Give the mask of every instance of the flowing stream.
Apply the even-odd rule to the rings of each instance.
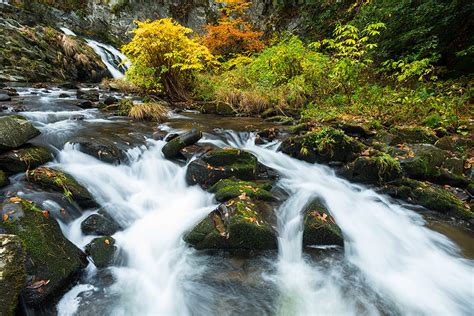
[[[60,153],[51,165],[69,173],[89,189],[95,198],[125,229],[114,235],[119,252],[113,267],[99,270],[90,264],[81,279],[59,302],[57,309],[59,315],[310,315],[472,315],[474,296],[474,262],[463,257],[456,245],[443,235],[426,228],[426,223],[420,215],[363,186],[352,184],[339,178],[327,167],[296,160],[276,151],[277,142],[257,147],[250,133],[214,129],[208,132],[200,142],[225,147],[232,146],[252,151],[263,164],[275,170],[280,176],[276,186],[289,195],[275,211],[278,218],[278,253],[270,252],[251,257],[196,251],[185,244],[181,237],[218,205],[212,195],[195,186],[188,186],[185,181],[186,165],[164,159],[161,149],[165,141],[150,139],[154,126],[145,126],[118,118],[110,118],[95,110],[82,110],[56,97],[65,91],[57,90],[47,93],[37,89],[19,89],[20,95],[30,101],[31,107],[21,114],[27,116],[43,132],[36,142],[56,147]],[[345,243],[344,248],[302,248],[302,209],[317,198],[325,203],[343,232]],[[68,142],[72,137],[87,134],[131,137],[127,163],[116,165],[107,164],[81,152],[77,146]],[[95,236],[84,236],[80,229],[81,222],[98,209],[84,210],[71,220],[60,223],[64,234],[81,249]],[[186,114],[170,118],[170,122],[158,128],[171,132],[182,132],[174,126],[199,121],[204,115]],[[29,194],[25,186],[23,194]]]

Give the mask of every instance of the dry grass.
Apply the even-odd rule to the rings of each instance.
[[[165,120],[169,117],[169,108],[163,104],[152,102],[148,103],[140,104],[135,104],[131,107],[129,112],[129,116],[136,120],[144,120],[161,122]]]
[[[263,95],[253,91],[244,91],[233,89],[235,90],[222,90],[217,92],[216,99],[221,102],[228,104],[235,108],[237,108],[240,112],[252,114],[258,114],[264,111],[270,107],[270,104],[267,97]]]
[[[103,85],[108,88],[112,90],[116,90],[125,93],[141,93],[140,89],[128,81],[124,79],[118,79],[104,78],[101,83]]]
[[[66,35],[62,34],[63,35],[60,35],[58,39],[58,43],[65,55],[69,57],[73,57],[81,51],[79,43],[74,39]]]

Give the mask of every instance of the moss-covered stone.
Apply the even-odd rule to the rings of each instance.
[[[239,250],[258,250],[275,249],[277,246],[277,239],[273,228],[268,221],[265,213],[271,210],[265,210],[265,205],[246,197],[233,199],[221,205],[206,218],[193,228],[193,230],[185,236],[185,240],[197,249],[216,249]]]
[[[453,194],[434,185],[410,179],[405,178],[403,179],[397,180],[381,189],[382,193],[386,193],[395,198],[401,199],[409,203],[419,205],[436,212],[450,215],[460,219],[474,219],[474,213],[469,208],[469,207]]]
[[[265,121],[275,123],[281,125],[291,125],[295,123],[296,121],[293,117],[278,115],[276,116],[274,116],[265,118]]]
[[[74,279],[80,270],[87,265],[83,252],[63,236],[58,223],[49,214],[46,210],[42,210],[33,203],[18,197],[14,197],[2,204],[0,227],[8,233],[17,235],[26,249],[26,270],[28,277],[27,285],[22,292],[22,297],[27,304],[36,306],[42,303],[47,299],[60,294]]]
[[[215,193],[215,197],[217,201],[223,202],[240,196],[243,194],[251,198],[254,198],[258,200],[263,200],[270,201],[275,199],[272,193],[268,192],[271,188],[271,184],[258,184],[255,182],[242,181],[234,178],[228,179],[222,179],[208,189],[210,192]]]
[[[343,174],[348,178],[354,181],[366,183],[379,183],[396,179],[402,177],[402,171],[399,162],[391,156],[385,153],[378,152],[378,153],[372,156],[363,156],[359,157],[353,162],[346,166],[346,169]]]
[[[412,143],[410,144],[423,143],[434,144],[438,138],[433,131],[427,128],[415,126],[416,127],[396,127],[391,129],[390,132],[395,135],[391,142],[392,145],[402,143]]]
[[[196,129],[192,129],[192,130],[181,135],[173,139],[166,144],[162,149],[163,155],[164,153],[165,158],[170,159],[175,157],[179,154],[182,149],[186,147],[194,144],[199,141],[202,137],[202,132]]]
[[[188,167],[186,175],[187,182],[191,184],[200,184],[204,186],[212,185],[221,179],[233,177],[243,180],[255,180],[257,176],[258,166],[257,158],[252,154],[243,150],[232,148],[225,149],[219,149],[210,151],[199,158],[191,162]]]
[[[0,172],[0,188],[1,188],[9,184],[9,181],[7,176],[1,169]]]
[[[292,137],[284,141],[280,146],[279,150],[295,158],[309,162],[328,163],[333,161],[348,162],[354,160],[364,147],[364,145],[355,139],[346,135],[343,131],[328,127],[324,127],[315,131],[309,132],[301,136]]]
[[[24,287],[26,282],[25,261],[25,251],[20,239],[14,235],[0,235],[0,311],[0,315],[9,316],[15,315],[15,310],[18,303],[18,299],[21,291]]]
[[[85,248],[86,253],[91,257],[95,265],[99,268],[104,268],[108,266],[113,262],[116,252],[117,248],[115,245],[115,239],[109,236],[103,236],[105,237],[96,238],[89,243]]]
[[[37,168],[38,167],[52,160],[53,156],[50,151],[46,148],[37,146],[28,145],[21,148],[10,151],[0,155],[0,167],[8,174],[14,174]]]
[[[92,197],[88,190],[81,185],[71,176],[61,171],[46,167],[41,167],[27,172],[27,180],[46,190],[51,190],[59,192],[63,194],[65,198],[73,200],[83,207],[95,207],[97,204]]]
[[[111,140],[104,137],[77,137],[70,140],[70,143],[78,144],[81,151],[98,159],[105,162],[109,163],[118,164],[121,162],[126,160],[126,156],[124,152]]]
[[[303,237],[303,245],[343,245],[343,239],[341,231],[330,214],[329,210],[321,203],[319,201],[315,201],[307,207],[305,214]]]
[[[24,118],[16,115],[0,117],[0,153],[19,147],[23,145],[31,139],[40,134],[40,131]]]

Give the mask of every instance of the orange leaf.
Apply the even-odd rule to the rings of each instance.
[[[5,222],[9,219],[9,215],[8,214],[4,214],[3,217],[3,221]]]
[[[10,202],[15,203],[19,203],[23,200],[21,198],[17,197],[13,197],[9,199]]]
[[[48,210],[44,210],[43,209],[42,214],[47,220],[49,218],[49,214],[50,214]]]
[[[111,242],[107,239],[104,240],[105,244],[109,245],[110,243]]]

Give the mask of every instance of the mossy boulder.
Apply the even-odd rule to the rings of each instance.
[[[423,143],[434,144],[438,139],[434,132],[428,128],[415,126],[416,127],[396,127],[391,129],[390,131],[395,137],[391,140],[391,144],[393,145],[401,143],[412,143],[410,144]]]
[[[331,215],[328,209],[319,201],[314,201],[306,208],[304,222],[303,241],[303,245],[337,245],[342,246],[344,242],[341,230],[340,229]]]
[[[268,213],[272,211],[266,208],[268,206],[260,202],[245,197],[230,200],[222,204],[197,225],[185,237],[185,241],[192,245],[197,249],[214,249],[237,250],[257,250],[276,249],[277,245],[277,238],[274,230],[267,219]]]
[[[108,139],[101,137],[76,137],[69,142],[71,143],[78,144],[80,151],[92,156],[102,161],[109,163],[118,164],[126,160],[126,156],[124,152],[120,149],[116,143]]]
[[[2,204],[0,228],[10,234],[17,235],[26,249],[26,261],[27,285],[22,291],[22,298],[28,305],[38,306],[46,300],[58,295],[73,282],[78,275],[79,271],[87,265],[84,253],[63,236],[59,224],[50,216],[48,211],[41,209],[33,203],[18,197],[13,197]]]
[[[1,188],[9,184],[9,181],[7,176],[1,169],[0,172],[0,188]]]
[[[398,161],[391,156],[385,153],[379,152],[372,156],[363,156],[359,157],[354,161],[346,166],[342,175],[353,181],[365,183],[379,183],[393,180],[402,177],[402,170]]]
[[[189,164],[186,175],[186,179],[189,184],[199,184],[206,187],[214,184],[220,180],[232,177],[243,180],[256,180],[258,169],[258,162],[256,157],[252,154],[246,151],[234,148],[227,148],[209,151]]]
[[[81,224],[81,228],[82,232],[86,235],[112,235],[121,229],[120,225],[106,212],[103,210],[99,210],[97,214],[93,214],[87,217]]]
[[[175,157],[179,154],[181,150],[188,146],[192,145],[199,141],[202,137],[202,132],[197,129],[192,129],[192,130],[181,135],[169,141],[162,149],[165,158],[170,159]]]
[[[461,175],[453,173],[446,168],[450,166],[449,164],[451,156],[450,153],[435,146],[430,144],[415,144],[404,146],[402,152],[397,155],[397,157],[403,170],[408,177],[420,180],[427,180],[441,184],[446,184],[460,187],[464,187],[468,185],[469,181]]]
[[[0,167],[8,174],[14,174],[24,172],[28,170],[34,169],[52,160],[53,156],[51,152],[46,148],[38,146],[26,145],[22,147],[2,154],[0,154]]]
[[[282,143],[279,150],[295,158],[312,163],[327,163],[335,161],[344,162],[349,162],[355,159],[358,155],[365,147],[362,143],[355,139],[346,135],[343,131],[328,127],[324,127],[314,131],[309,132],[301,136],[297,136],[289,138]]]
[[[117,248],[115,245],[115,239],[109,236],[103,236],[105,237],[94,238],[87,246],[86,244],[85,250],[86,254],[90,256],[96,267],[100,268],[104,268],[112,264],[116,254]]]
[[[46,167],[39,167],[39,168],[26,172],[26,180],[35,184],[42,189],[56,191],[62,193],[66,198],[74,201],[79,205],[86,208],[98,206],[92,197],[88,190],[81,185],[71,176],[61,171]]]
[[[19,147],[23,145],[31,139],[39,135],[40,131],[34,127],[31,123],[24,118],[20,116],[15,115],[11,116],[0,117],[0,153]]]
[[[15,310],[17,306],[20,293],[26,283],[25,260],[25,252],[23,244],[18,236],[12,235],[5,235],[1,234],[0,239],[0,315],[9,316],[15,315]]]
[[[403,179],[397,180],[381,188],[381,192],[388,194],[395,198],[403,200],[409,203],[422,206],[430,210],[452,216],[456,218],[469,220],[474,218],[474,213],[469,208],[469,206],[464,203],[457,197],[454,194],[432,184],[405,178]]]
[[[240,196],[244,194],[248,197],[253,198],[258,200],[271,201],[276,200],[272,193],[268,191],[272,188],[270,183],[259,184],[255,182],[244,181],[233,178],[229,179],[223,179],[219,180],[216,184],[209,188],[209,192],[215,193],[215,197],[217,201],[223,202]]]

